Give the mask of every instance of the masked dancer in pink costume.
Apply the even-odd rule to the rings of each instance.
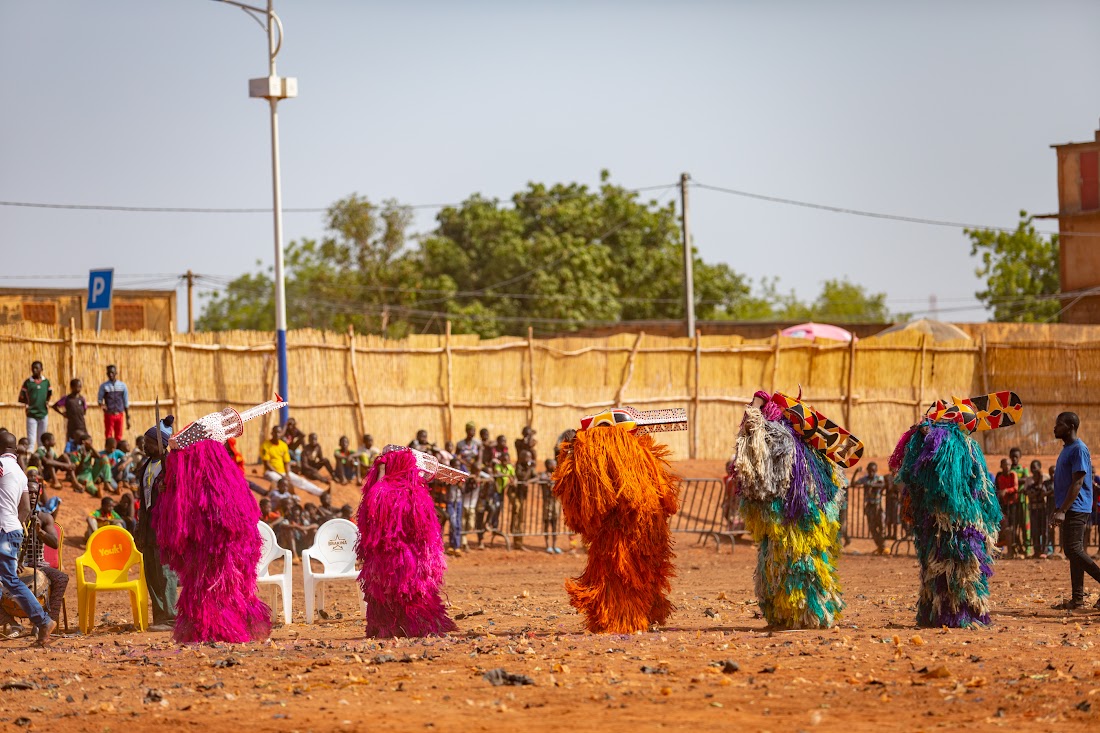
[[[169,439],[165,485],[152,518],[162,557],[178,576],[181,588],[173,638],[178,643],[224,642],[241,643],[266,639],[271,630],[270,609],[257,595],[257,565],[262,551],[258,526],[260,511],[247,482],[224,444],[228,438],[241,436],[246,421],[286,405],[278,398],[239,414],[230,408],[200,418]]]
[[[447,614],[441,594],[446,563],[441,529],[428,485],[431,480],[453,483],[463,482],[469,477],[464,472],[439,464],[432,455],[389,444],[375,462],[363,485],[362,500],[358,513],[359,540],[356,548],[362,565],[358,580],[366,601],[366,633],[369,638],[419,637],[456,630],[456,624]]]

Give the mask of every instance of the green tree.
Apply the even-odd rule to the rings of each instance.
[[[425,275],[454,282],[455,296],[440,299],[448,313],[477,316],[455,319],[453,328],[489,336],[522,332],[529,324],[541,330],[573,330],[591,322],[683,318],[682,250],[679,221],[674,204],[642,199],[638,194],[611,183],[605,170],[598,191],[579,184],[531,185],[513,196],[509,206],[477,196],[439,212],[437,229],[422,240],[421,256]],[[749,281],[724,264],[708,264],[695,256],[696,317],[704,320],[733,314],[750,299]]]
[[[793,291],[782,294],[778,288],[778,279],[763,279],[761,286],[761,293],[758,297],[761,309],[767,308],[762,319],[785,321],[814,321],[838,323],[885,323],[906,318],[905,314],[891,314],[886,305],[886,293],[869,293],[864,286],[851,283],[846,278],[825,280],[820,293],[815,300],[809,303],[800,300]]]
[[[1062,306],[1056,297],[1060,290],[1058,236],[1052,234],[1049,239],[1037,232],[1027,211],[1020,211],[1020,220],[1016,229],[1012,232],[983,229],[965,229],[965,234],[971,239],[971,256],[980,255],[981,265],[975,273],[986,281],[986,288],[976,293],[976,297],[994,312],[992,320],[1002,322],[1049,322],[1057,317]]]
[[[834,279],[825,281],[820,294],[809,308],[809,315],[812,319],[842,323],[857,323],[861,322],[884,323],[894,320],[885,304],[886,293],[868,293],[864,286],[851,283],[846,278],[838,280]]]
[[[415,304],[420,289],[433,286],[420,280],[415,255],[406,249],[407,233],[411,220],[410,211],[389,200],[379,207],[356,194],[335,203],[326,214],[328,235],[320,240],[306,239],[288,244],[285,253],[285,274],[289,327],[343,330],[350,324],[362,331],[380,330],[384,316],[389,310]],[[266,272],[242,275],[229,283],[224,290],[211,295],[197,324],[202,330],[251,329],[271,330],[274,326],[273,283],[269,268]],[[394,319],[393,334],[400,336],[408,330],[409,324]]]
[[[673,203],[644,198],[610,182],[606,170],[597,189],[574,183],[549,186],[533,183],[504,203],[475,194],[461,204],[440,210],[433,231],[418,237],[409,237],[410,211],[391,200],[379,206],[355,194],[337,202],[327,212],[325,237],[289,243],[285,258],[289,327],[342,330],[351,325],[361,332],[381,332],[396,338],[416,331],[441,331],[447,319],[455,330],[488,337],[525,333],[528,325],[543,332],[576,330],[587,325],[621,321],[679,319],[684,316],[680,222]],[[821,312],[836,320],[882,320],[885,298],[844,282],[826,283],[826,290],[814,306],[803,306],[792,296],[779,296],[775,281],[764,280],[761,293],[754,293],[749,280],[725,264],[709,264],[694,256],[694,289],[698,319],[772,320],[779,313]],[[243,329],[270,330],[274,325],[271,269],[238,277],[209,298],[197,326],[204,330]]]
[[[273,330],[275,325],[274,310],[274,285],[268,272],[242,275],[232,281],[222,290],[203,296],[207,301],[200,316],[196,321],[196,328],[201,331],[240,330]],[[257,261],[258,268],[263,263]]]

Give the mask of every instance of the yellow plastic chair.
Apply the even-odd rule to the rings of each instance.
[[[98,529],[90,536],[85,553],[76,559],[76,578],[77,582],[79,626],[82,633],[87,634],[94,625],[96,596],[97,592],[120,591],[129,592],[134,622],[142,632],[149,626],[149,604],[142,552],[138,551],[133,536],[121,526],[106,526]],[[129,570],[136,565],[139,569],[139,577],[133,581],[128,579]],[[91,569],[95,574],[95,581],[86,581],[85,569]]]

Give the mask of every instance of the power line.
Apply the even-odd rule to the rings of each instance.
[[[0,201],[0,206],[5,207],[86,211],[98,211],[140,213],[231,214],[270,214],[273,209],[261,207],[184,207],[57,203],[14,201]],[[559,201],[591,195],[592,191],[584,190],[566,193],[520,196],[522,201],[555,200]],[[397,208],[408,209],[439,209],[462,206],[464,202],[451,203],[396,204]],[[324,213],[330,211],[330,207],[285,207],[281,210],[285,213]],[[667,184],[624,189],[629,193],[639,193],[667,188]],[[508,206],[514,205],[514,201],[498,199],[484,199],[488,202]],[[375,206],[380,209],[386,206],[384,202]]]
[[[50,280],[73,279],[86,280],[89,274],[62,275],[53,274],[45,275],[8,275],[0,274],[0,279],[11,280],[27,279]],[[175,278],[184,277],[176,273],[146,273],[142,274],[126,273],[115,273],[114,278],[158,278],[162,279]]]
[[[981,229],[1009,233],[1015,232],[1016,228],[981,225],[920,217],[870,211],[804,201],[695,182],[693,186],[703,189],[751,199],[856,216],[951,228],[976,230]],[[1100,236],[1100,233],[1075,232],[1070,236]],[[1040,234],[1046,236],[1059,235],[1059,232],[1036,230]]]

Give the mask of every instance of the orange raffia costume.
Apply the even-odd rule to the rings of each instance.
[[[562,443],[554,476],[554,494],[560,499],[565,522],[582,536],[588,546],[588,561],[582,576],[565,581],[571,604],[584,615],[587,630],[597,633],[635,633],[665,622],[675,608],[668,598],[674,573],[669,517],[677,512],[680,481],[668,464],[669,448],[656,442],[650,432],[687,428],[684,410],[662,410],[643,413],[625,407],[582,420],[582,428],[571,442]]]

